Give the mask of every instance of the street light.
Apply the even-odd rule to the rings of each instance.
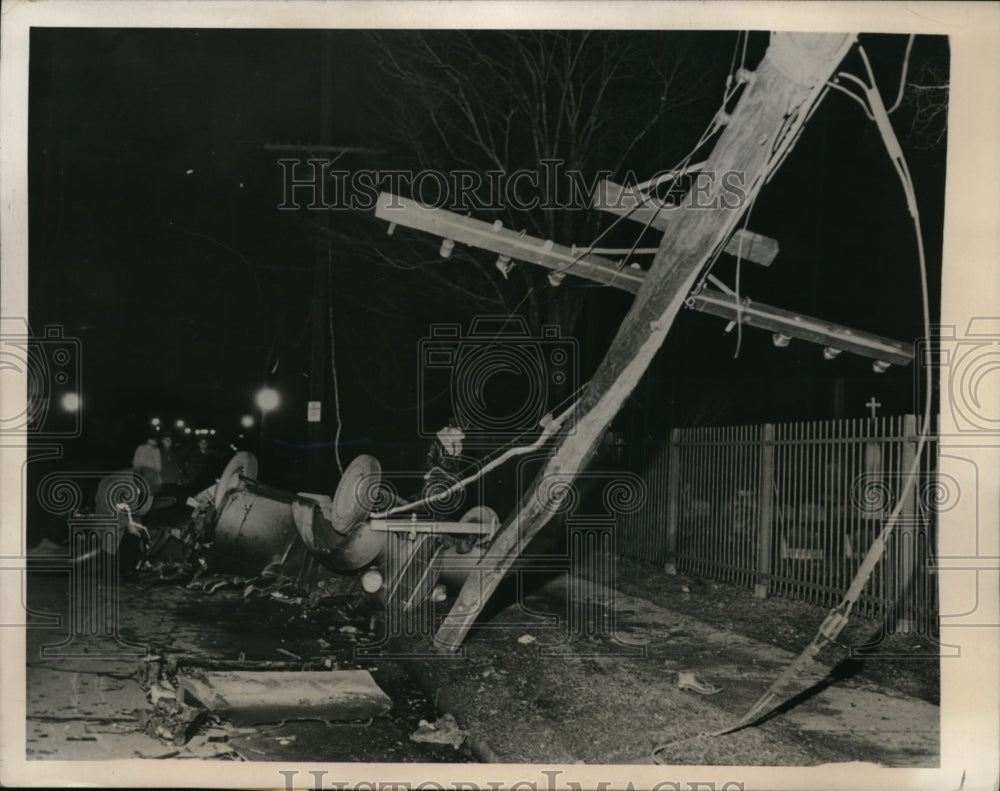
[[[259,449],[263,454],[265,442],[265,428],[268,413],[276,409],[280,403],[280,394],[274,389],[270,387],[263,387],[257,393],[255,399],[259,412],[258,445]]]
[[[253,427],[255,421],[252,415],[243,415],[240,422],[243,427],[248,429]]]
[[[280,396],[277,391],[269,387],[265,387],[258,391],[256,398],[256,402],[262,413],[266,413],[275,409],[280,405]]]

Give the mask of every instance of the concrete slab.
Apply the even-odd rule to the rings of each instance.
[[[329,721],[346,721],[367,720],[386,713],[392,708],[392,701],[377,685],[367,670],[344,670],[338,671],[272,672],[251,671],[213,672],[178,677],[188,705],[200,705],[238,725],[292,720],[315,719]]]

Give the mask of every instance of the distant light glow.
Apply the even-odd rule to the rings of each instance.
[[[178,429],[184,428],[185,426],[185,422],[183,419],[180,419],[176,420],[175,425]]]
[[[255,422],[253,416],[249,415],[244,415],[241,419],[241,425],[245,428],[251,428]]]
[[[185,427],[184,429],[184,433],[187,434],[191,434],[192,431],[190,427]]]
[[[157,427],[161,426],[161,420],[157,417],[153,417],[150,422],[152,426]]]
[[[62,399],[62,408],[68,412],[74,412],[78,411],[81,405],[81,401],[79,395],[75,393],[66,393]]]
[[[266,387],[257,392],[256,398],[256,402],[258,406],[263,412],[267,412],[277,408],[280,403],[280,396],[278,392],[272,388]]]
[[[216,429],[210,429],[208,433],[213,436],[216,435]]]

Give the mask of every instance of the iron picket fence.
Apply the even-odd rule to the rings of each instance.
[[[643,467],[647,498],[640,510],[619,516],[615,547],[624,556],[667,565],[668,569],[751,588],[760,597],[775,595],[832,607],[838,602],[895,505],[904,494],[904,482],[917,450],[919,421],[913,416],[888,417],[673,430],[668,441]],[[929,630],[937,617],[937,579],[933,565],[937,510],[943,495],[936,477],[937,442],[932,438],[921,457],[916,484],[904,498],[897,523],[883,557],[858,603],[858,613],[880,619],[891,613],[910,628]]]

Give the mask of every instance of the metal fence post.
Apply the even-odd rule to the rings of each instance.
[[[680,497],[680,428],[673,428],[671,432],[668,452],[667,489],[667,512],[665,544],[666,561],[664,568],[665,573],[672,575],[677,574],[678,525],[679,521]]]
[[[757,550],[757,578],[754,589],[754,597],[763,599],[768,597],[770,584],[772,545],[774,471],[774,453],[775,425],[765,423],[762,428],[758,491]]]
[[[896,595],[894,605],[895,616],[892,620],[894,632],[907,633],[913,630],[917,603],[912,600],[914,570],[919,543],[919,525],[917,505],[921,480],[919,468],[916,472],[916,484],[909,489],[899,513],[899,520],[894,543],[896,562],[892,566],[895,577],[890,588]],[[900,480],[905,482],[905,477],[915,460],[917,444],[917,425],[915,415],[904,415],[903,422]]]

